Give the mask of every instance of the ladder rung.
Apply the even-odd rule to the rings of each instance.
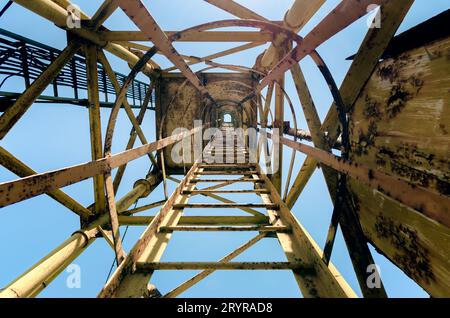
[[[204,153],[204,158],[211,159],[222,159],[221,163],[222,162],[228,163],[227,162],[226,160],[237,159],[246,159],[246,160],[250,159],[249,154],[237,153],[239,154],[227,153],[206,153],[205,155]]]
[[[243,158],[233,158],[233,160],[227,164],[237,164],[235,163],[248,164],[250,162],[248,158],[245,158],[245,160],[240,160]],[[227,160],[216,160],[218,161],[209,158],[206,160],[201,162],[205,163],[203,164],[208,164],[208,162],[223,162]]]
[[[228,163],[230,164],[224,163],[221,164],[215,163],[211,164],[199,164],[198,167],[201,168],[225,168],[240,169],[244,169],[255,168],[256,166],[256,164],[246,163]]]
[[[244,153],[248,154],[249,152],[247,150],[239,149],[213,149],[204,153],[212,153],[216,152],[225,153],[230,153],[228,154],[236,153],[240,154]]]
[[[224,170],[218,171],[220,170],[213,171],[207,170],[209,171],[205,171],[195,172],[195,174],[200,175],[246,175],[257,174],[257,171],[253,171],[249,170],[247,171],[243,170],[239,171],[228,170]]]
[[[221,262],[138,262],[135,269],[139,272],[146,272],[156,270],[291,270],[302,271],[313,274],[314,270],[312,266],[306,265],[302,262],[227,262],[229,263]]]
[[[256,179],[248,178],[249,179],[243,178],[234,180],[230,179],[198,179],[194,178],[190,180],[191,183],[204,182],[212,183],[216,182],[220,182],[220,183],[224,182],[237,183],[242,182],[246,182],[263,183],[264,181],[260,179]]]
[[[216,150],[217,151],[249,151],[245,148],[229,148],[223,147],[225,148],[218,147],[214,147],[214,148],[210,150],[212,151]]]
[[[230,164],[229,167],[225,166],[221,167],[202,167],[198,168],[201,169],[204,171],[226,171],[224,172],[233,171],[239,172],[256,171],[254,168],[255,167],[247,167],[245,166],[241,167],[237,166],[239,167],[232,166],[232,164]]]
[[[270,193],[270,191],[266,189],[262,189],[244,190],[223,190],[217,189],[219,190],[185,190],[181,193],[184,194],[213,194],[217,193],[218,194],[228,194],[226,193],[232,194],[237,193],[235,194],[254,193],[261,193],[266,194]]]
[[[281,226],[163,226],[165,227],[160,227],[159,231],[163,233],[170,233],[175,231],[198,232],[234,232],[246,231],[269,232],[274,232],[285,233],[290,231],[289,227]]]
[[[234,151],[232,152],[224,151],[226,152],[222,151],[216,153],[215,151],[211,151],[209,152],[205,152],[204,155],[206,156],[210,155],[214,155],[218,154],[226,156],[244,156],[244,154],[247,158],[249,155],[249,153],[247,152],[238,152]]]
[[[245,204],[239,203],[192,203],[190,204],[174,204],[173,207],[174,209],[195,208],[264,208],[272,210],[278,210],[280,205],[276,204],[265,204],[249,203]]]

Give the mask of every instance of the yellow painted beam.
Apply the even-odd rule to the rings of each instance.
[[[36,174],[38,173],[32,169],[24,163],[15,157],[5,149],[2,147],[0,147],[0,164],[12,172],[21,177],[24,177]],[[91,211],[83,206],[75,200],[59,189],[46,193],[51,197],[81,217],[85,219],[92,215]]]
[[[268,42],[272,41],[272,35],[266,32],[250,31],[206,31],[202,32],[195,32],[183,33],[181,37],[176,37],[174,41],[181,42]],[[100,39],[106,42],[127,41],[149,41],[153,40],[140,31],[103,31],[99,33]],[[164,31],[168,38],[180,31]]]
[[[96,47],[92,45],[85,45],[84,48],[86,59],[86,68],[88,89],[89,113],[90,132],[91,150],[91,158],[93,162],[103,157],[103,150],[102,139],[101,124],[100,107],[98,85],[98,52]],[[96,213],[100,214],[105,212],[106,205],[105,192],[105,180],[103,175],[98,175],[93,177],[95,203],[94,208]]]
[[[13,0],[18,4],[27,9],[54,23],[59,27],[63,29],[67,29],[67,21],[69,14],[66,9],[68,4],[72,3],[67,0],[57,0],[65,5],[61,6],[57,3],[47,0],[35,0],[31,1],[27,0]],[[98,33],[86,28],[76,28],[70,30],[70,33],[89,41],[103,48],[119,58],[124,60],[133,65],[137,63],[140,58],[122,46],[113,43],[109,43],[101,39]],[[146,75],[150,76],[153,75],[154,68],[151,64],[147,64],[143,71]],[[88,16],[82,13],[82,19],[91,20]]]

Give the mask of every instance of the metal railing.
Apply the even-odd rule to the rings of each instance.
[[[0,28],[0,96],[7,99],[11,99],[20,94],[19,92],[2,92],[1,88],[8,80],[14,77],[20,77],[24,79],[25,87],[29,87],[32,83],[48,66],[61,52],[60,50],[21,36]],[[79,92],[83,90],[86,91],[88,86],[87,79],[85,58],[80,55],[76,55],[61,71],[52,84],[53,90],[53,96],[45,96],[37,102],[44,102],[67,103],[71,104],[84,105],[88,101],[79,97]],[[98,63],[98,71],[99,91],[104,96],[100,106],[106,107],[110,107],[113,101],[108,94],[115,95],[115,90],[102,65]],[[127,97],[133,101],[131,107],[142,104],[150,84],[134,80],[127,93]],[[60,96],[59,88],[68,87],[73,89],[73,96]],[[126,78],[126,75],[115,72],[119,84],[122,85]],[[150,105],[151,109],[154,101],[154,96],[152,96]]]

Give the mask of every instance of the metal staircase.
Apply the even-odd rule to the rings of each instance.
[[[321,252],[280,198],[269,179],[261,170],[258,164],[250,162],[249,149],[241,144],[231,128],[223,128],[220,133],[222,136],[215,136],[203,151],[203,159],[195,163],[161,210],[155,217],[128,256],[100,293],[100,297],[134,297],[155,295],[155,290],[147,284],[155,270],[203,270],[162,297],[175,297],[217,270],[291,270],[304,296],[315,297],[321,296],[344,297],[353,297],[354,293],[331,264],[329,268],[321,259]],[[205,231],[220,231],[233,232],[250,231],[258,233],[255,237],[217,262],[160,262],[162,255],[172,235],[176,231],[200,232]],[[287,262],[230,262],[237,256],[264,238],[277,238],[287,258]],[[223,208],[232,210],[239,209],[252,216],[235,216],[231,215],[217,216],[197,216],[189,217],[189,224],[181,224],[180,220],[187,210],[210,211]],[[223,194],[240,194],[238,193],[255,194],[259,202],[237,203],[219,196]],[[193,196],[213,197],[222,203],[188,203]],[[253,189],[240,189],[243,183],[253,183]],[[200,187],[205,183],[215,184],[208,187]],[[231,146],[229,140],[230,133],[233,137]],[[260,212],[255,209],[264,209],[265,213]],[[215,160],[222,157],[225,160]]]

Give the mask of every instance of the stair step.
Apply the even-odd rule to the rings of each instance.
[[[242,150],[246,151],[248,150],[247,148],[237,147],[222,147],[216,146],[211,149],[222,150]]]
[[[260,179],[244,178],[234,180],[230,179],[200,179],[194,178],[190,180],[190,183],[196,183],[201,182],[212,183],[217,182],[221,183],[224,182],[231,183],[248,182],[259,183],[263,183],[264,181]]]
[[[200,175],[246,175],[257,174],[257,171],[251,170],[246,171],[244,170],[239,171],[229,170],[212,170],[214,171],[209,170],[207,171],[197,171],[193,174]]]
[[[212,150],[214,151],[208,151],[203,153],[203,155],[217,155],[215,154],[222,155],[242,155],[249,156],[249,154],[248,152],[240,151],[216,151]]]
[[[247,163],[215,163],[213,164],[200,164],[199,163],[198,168],[203,169],[228,169],[232,170],[247,169],[255,169],[256,165],[255,164]]]
[[[244,204],[240,203],[190,203],[186,204],[174,204],[173,207],[174,209],[197,208],[263,208],[273,210],[278,210],[280,205],[276,204],[268,204],[260,203],[262,204],[254,203],[248,203]]]
[[[270,191],[266,189],[262,189],[244,190],[203,190],[199,189],[201,190],[186,190],[182,191],[182,194],[227,194],[227,193],[231,194],[236,193],[236,194],[243,193],[241,194],[248,193],[261,193],[266,194],[270,193]]]

